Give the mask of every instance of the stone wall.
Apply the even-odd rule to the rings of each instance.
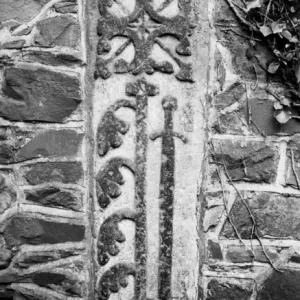
[[[206,263],[204,267],[206,299],[249,299],[253,300],[282,299],[299,299],[300,290],[297,281],[300,274],[299,263],[299,219],[298,215],[299,195],[299,148],[298,143],[299,123],[295,120],[291,120],[285,124],[278,123],[274,116],[274,105],[279,99],[267,92],[270,85],[280,96],[286,92],[285,83],[267,73],[268,64],[272,61],[272,55],[261,42],[242,26],[228,1],[216,1],[211,11],[212,15],[213,29],[211,37],[211,44],[213,51],[211,78],[211,92],[208,103],[210,111],[209,128],[210,133],[205,190],[205,205],[204,230],[206,234]]]
[[[300,146],[297,140],[300,128],[296,119],[281,126],[273,116],[273,106],[276,101],[266,90],[269,82],[265,69],[270,54],[260,42],[255,43],[258,54],[252,55],[248,48],[255,46],[248,32],[242,29],[226,0],[138,0],[100,1],[68,0],[0,0],[0,299],[26,300],[63,299],[209,300],[232,299],[255,300],[295,300],[299,299],[300,255],[299,204]],[[283,85],[278,79],[273,85],[279,91],[285,90]]]
[[[9,1],[5,0],[1,2],[0,20],[1,52],[0,143],[0,299],[88,299],[93,292],[92,284],[89,280],[93,263],[89,256],[91,249],[91,222],[89,212],[87,142],[87,109],[84,79],[86,71],[86,45],[84,31],[84,9],[82,1],[24,0]]]

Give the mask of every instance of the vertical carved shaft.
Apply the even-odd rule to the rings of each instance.
[[[163,105],[165,112],[165,129],[162,138],[162,157],[161,168],[160,191],[160,214],[159,218],[160,226],[160,242],[159,265],[159,300],[171,300],[171,288],[172,266],[172,252],[173,230],[173,210],[174,190],[175,184],[174,180],[175,162],[175,145],[173,133],[173,112],[176,108],[176,100],[173,98],[164,98]]]
[[[136,223],[136,235],[135,240],[136,246],[135,253],[136,267],[137,265],[135,295],[137,300],[146,300],[146,277],[147,250],[146,227],[146,202],[145,198],[146,182],[146,166],[148,138],[147,135],[147,117],[148,99],[147,95],[143,93],[144,94],[138,94],[136,98],[136,182],[135,199],[138,216]]]

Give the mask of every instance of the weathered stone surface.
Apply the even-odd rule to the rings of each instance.
[[[253,249],[255,256],[255,258],[252,253],[252,252],[243,245],[232,245],[227,247],[226,252],[226,259],[234,263],[245,263],[255,261],[261,262],[268,263],[269,261],[262,248],[260,247],[254,246]],[[276,258],[277,259],[281,249],[277,249],[271,248],[264,246],[264,248],[268,256],[271,260],[272,261],[276,261]]]
[[[79,134],[73,130],[51,130],[46,132],[38,134],[38,135],[24,145],[18,152],[16,159],[18,161],[26,160],[37,157],[54,157],[73,156],[77,154],[83,138],[83,134]]]
[[[300,166],[299,162],[300,158],[300,147],[299,136],[295,136],[292,140],[288,142],[287,155],[288,156],[287,165],[286,184],[298,188],[300,188],[298,183],[300,176]]]
[[[213,156],[216,162],[225,165],[229,175],[233,181],[267,182],[271,182],[276,176],[276,171],[275,150],[270,147],[266,142],[251,141],[213,140],[214,152]]]
[[[59,250],[54,249],[56,250],[41,251],[32,253],[31,252],[27,252],[22,255],[21,258],[16,261],[15,266],[19,268],[28,268],[34,265],[40,264],[42,263],[46,263],[69,257],[72,256],[77,255],[80,253],[76,250]]]
[[[5,72],[4,79],[4,83],[2,91],[4,95],[0,99],[0,116],[11,120],[20,121],[35,121],[62,122],[74,112],[81,101],[79,79],[65,74],[44,69],[45,68],[31,67],[24,68],[18,67],[8,67]]]
[[[40,21],[36,26],[39,33],[35,38],[35,43],[37,46],[48,47],[60,46],[67,47],[75,48],[79,42],[80,32],[80,28],[78,23],[76,19],[70,16],[57,16]]]
[[[55,53],[43,51],[30,51],[24,52],[24,50],[22,54],[22,58],[24,61],[31,62],[36,62],[41,63],[46,65],[57,66],[72,66],[80,64],[82,62],[80,58],[71,54],[65,53]]]
[[[18,216],[13,216],[9,221],[4,231],[4,237],[6,242],[9,249],[12,249],[12,247],[19,246],[25,244],[33,245],[50,244],[62,243],[71,242],[79,242],[84,239],[85,231],[85,227],[82,225],[78,225],[66,223],[62,223],[53,221],[48,221],[34,217],[20,215]]]
[[[1,45],[0,50],[1,48],[4,49],[22,49],[22,48],[24,45],[25,44],[25,40],[15,40],[17,41],[7,42]]]
[[[15,1],[7,0],[1,0],[1,4],[0,17],[1,22],[8,21],[6,20],[14,19],[20,22],[23,22],[28,21],[39,13],[42,8],[44,4],[45,4],[50,0],[13,0]]]
[[[12,251],[8,249],[4,238],[1,234],[0,236],[0,270],[4,269],[8,267],[11,261],[12,255]]]
[[[226,91],[220,94],[216,95],[215,102],[216,100],[216,108],[219,109],[223,109],[227,107],[236,102],[239,102],[241,98],[245,95],[246,90],[244,84],[240,83],[241,82],[237,82],[233,84],[226,90]]]
[[[206,299],[207,300],[249,300],[251,296],[251,292],[240,287],[236,285],[228,283],[224,283],[218,282],[219,281],[213,279],[209,282],[208,287],[208,292],[207,290],[208,295]]]
[[[300,279],[300,272],[298,271],[285,270],[282,272],[273,272],[271,276],[267,279],[262,289],[258,293],[257,300],[299,300],[300,291],[300,287],[299,283]]]
[[[0,164],[5,164],[10,163],[14,161],[15,154],[15,150],[11,145],[3,144],[1,145],[0,146]]]
[[[292,238],[298,240],[300,239],[300,234],[299,230],[300,224],[300,217],[298,212],[300,208],[300,204],[299,197],[272,193],[263,192],[259,193],[241,193],[244,195],[244,199],[251,211],[257,224],[258,233],[260,237],[268,236],[282,238]],[[243,202],[238,197],[230,213],[232,221],[243,239],[250,239],[252,230],[252,222],[247,209]],[[227,220],[222,230],[222,236],[229,238],[236,238],[233,228]]]
[[[218,260],[222,260],[223,258],[223,256],[221,248],[219,244],[211,240],[208,240],[208,257],[214,259]]]
[[[274,101],[269,100],[265,99],[261,100],[257,98],[250,98],[249,101],[249,108],[251,112],[251,118],[252,120],[262,133],[268,136],[273,135],[291,135],[300,132],[300,124],[298,120],[293,119],[284,124],[280,124],[274,117]],[[293,107],[291,110],[294,115],[297,115],[298,113]],[[247,109],[245,106],[245,115]]]
[[[78,183],[82,179],[83,173],[82,164],[78,162],[50,162],[46,163],[37,163],[30,166],[25,166],[31,168],[25,175],[26,180],[29,184],[34,185],[45,183],[53,182],[72,183]]]
[[[60,3],[57,3],[54,7],[56,12],[65,14],[66,13],[77,13],[78,9],[78,7],[76,3],[76,1],[72,1],[73,0],[64,2]]]
[[[37,273],[33,275],[32,279],[33,283],[34,283],[42,287],[44,287],[52,289],[60,292],[64,292],[67,294],[81,296],[81,294],[82,282],[72,279],[68,278],[66,275],[57,273],[47,272],[43,272],[41,273]]]
[[[32,191],[32,190],[25,191],[26,199],[28,201],[34,202],[34,203],[50,207],[60,207],[77,211],[80,211],[82,208],[82,200],[74,193],[75,191],[53,187],[48,187],[41,189]]]
[[[213,206],[215,207],[208,208],[206,209],[205,214],[203,228],[205,232],[206,232],[216,226],[217,226],[221,216],[224,209],[224,207],[222,206]]]
[[[13,205],[17,200],[17,193],[15,187],[10,183],[9,182],[8,178],[2,174],[0,174],[0,215],[3,213]]]

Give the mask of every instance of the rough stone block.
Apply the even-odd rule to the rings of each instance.
[[[27,181],[30,185],[35,185],[52,182],[72,183],[74,184],[79,183],[82,179],[83,173],[82,164],[77,162],[50,162],[46,163],[39,163],[28,165],[23,168],[30,170],[26,171],[24,176]]]
[[[232,181],[266,182],[270,182],[276,177],[276,169],[275,150],[265,142],[256,141],[224,140],[213,140],[214,153],[213,155],[215,162],[225,166]]]
[[[269,261],[266,255],[261,247],[257,246],[253,246],[253,251],[255,255],[255,257],[254,257],[252,252],[243,245],[231,245],[227,247],[226,252],[226,259],[234,263],[248,263],[254,261],[262,262],[264,263],[268,263]],[[277,249],[271,248],[265,246],[264,248],[268,256],[271,260],[272,261],[276,261],[276,258],[277,259],[281,249]]]
[[[300,208],[300,197],[281,194],[263,192],[253,193],[242,193],[245,202],[251,211],[257,225],[258,233],[260,237],[287,238],[300,239],[300,234],[299,230],[300,224],[300,217],[298,212]],[[249,212],[245,205],[238,196],[231,210],[230,215],[233,223],[243,239],[250,239],[252,231],[252,222],[250,218]],[[228,238],[237,238],[231,224],[227,221],[222,230],[221,236]],[[253,237],[255,240],[255,233]]]
[[[245,85],[239,82],[235,82],[237,83],[232,84],[227,90],[217,95],[215,100],[217,109],[223,109],[231,105],[236,102],[239,102],[241,98],[245,95],[246,91]]]
[[[208,287],[208,292],[207,290],[208,295],[206,299],[207,300],[250,300],[251,294],[253,294],[249,291],[237,285],[228,283],[221,283],[214,279],[209,282]]]
[[[258,293],[257,300],[298,300],[300,293],[300,287],[299,283],[300,279],[300,271],[285,270],[282,272],[273,272],[269,278],[266,281],[262,289]]]
[[[42,188],[34,191],[30,190],[25,191],[26,200],[32,202],[36,204],[45,206],[50,207],[56,207],[74,210],[79,212],[82,208],[82,198],[81,200],[82,195],[72,190],[55,187],[45,187],[47,188]]]
[[[80,28],[77,20],[70,16],[57,16],[40,21],[36,26],[39,33],[35,38],[35,45],[42,47],[53,47],[57,46],[74,48],[78,45],[80,36]]]
[[[23,51],[22,59],[27,62],[36,62],[47,65],[56,66],[75,66],[81,63],[82,62],[81,58],[76,56],[72,54],[64,53],[56,53],[45,51],[26,51],[28,52]]]
[[[208,240],[208,244],[207,249],[208,253],[208,257],[212,259],[218,260],[222,260],[223,258],[223,256],[221,248],[219,244],[211,240]]]
[[[2,22],[13,19],[18,21],[20,22],[24,22],[28,21],[39,13],[42,8],[49,0],[13,0],[15,1],[7,0],[1,0],[1,5],[0,16],[1,22]]]
[[[60,243],[74,242],[78,242],[83,241],[85,234],[85,227],[82,225],[78,225],[72,224],[45,220],[32,216],[14,215],[9,221],[4,230],[4,237],[7,244],[8,249],[25,244],[30,245],[55,244]]]
[[[76,110],[81,101],[79,79],[75,76],[71,76],[66,74],[37,67],[8,67],[5,72],[4,77],[4,81],[2,90],[3,95],[0,99],[0,116],[13,121],[32,121],[55,122],[62,122]]]

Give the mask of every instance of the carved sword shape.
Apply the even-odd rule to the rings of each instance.
[[[173,232],[173,221],[175,180],[174,176],[175,168],[175,141],[174,136],[180,139],[185,143],[187,143],[187,139],[182,135],[173,131],[173,113],[177,108],[177,100],[171,96],[167,96],[162,101],[162,105],[164,110],[165,120],[165,127],[162,132],[151,135],[150,138],[154,140],[160,137],[162,138],[161,174],[160,183],[160,214],[159,218],[160,234],[159,266],[159,289],[158,294],[160,300],[172,300],[171,289],[172,265]]]
[[[136,212],[138,216],[136,220],[135,249],[136,274],[135,283],[135,300],[146,300],[146,290],[147,278],[146,274],[147,268],[147,245],[146,228],[147,224],[146,213],[146,201],[145,197],[146,187],[146,166],[148,142],[147,128],[148,106],[148,97],[158,95],[158,88],[154,85],[147,83],[143,78],[134,83],[128,84],[126,88],[127,95],[136,97],[136,153],[135,166],[136,164],[135,200]]]

